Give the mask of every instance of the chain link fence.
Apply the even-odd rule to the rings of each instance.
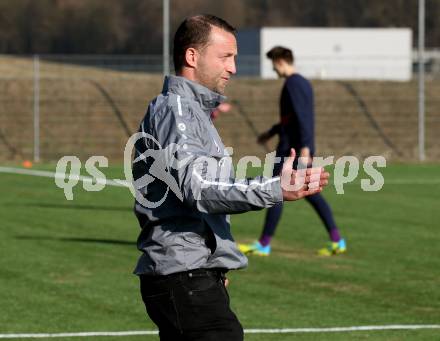
[[[30,57],[0,56],[0,157],[3,161],[33,159],[37,161],[55,161],[65,155],[75,155],[84,158],[94,155],[103,155],[115,162],[122,161],[124,148],[128,137],[138,129],[138,125],[144,114],[147,103],[161,91],[162,81],[162,56],[68,56],[43,55]],[[413,53],[413,79],[407,82],[331,80],[320,77],[313,79],[316,98],[317,143],[319,155],[386,155],[389,159],[418,161],[418,117],[417,52]],[[215,122],[226,145],[233,146],[235,158],[245,155],[256,155],[260,157],[275,147],[275,141],[264,150],[255,143],[256,135],[278,121],[278,100],[282,80],[263,80],[259,78],[260,58],[254,55],[238,57],[238,74],[231,83],[227,93],[229,100],[233,105],[231,112],[222,114]],[[427,160],[440,161],[440,148],[436,143],[440,125],[440,51],[431,49],[425,54],[426,80],[426,91],[425,104],[426,109],[425,138]]]

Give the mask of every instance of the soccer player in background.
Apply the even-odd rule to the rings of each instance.
[[[281,92],[280,105],[280,114],[281,122],[275,125],[269,130],[258,136],[258,143],[263,144],[276,135],[280,136],[275,156],[283,158],[289,155],[290,148],[294,148],[296,152],[303,160],[307,160],[307,165],[311,164],[315,152],[314,135],[314,98],[312,86],[308,80],[296,72],[292,50],[284,47],[278,46],[271,49],[266,55],[272,62],[274,70],[280,78],[285,78],[285,82]],[[321,194],[317,194],[305,198],[307,199],[321,219],[329,235],[330,242],[327,247],[318,250],[318,255],[329,256],[346,252],[346,242],[341,237],[330,207]],[[267,257],[271,251],[270,242],[274,235],[282,213],[283,202],[280,202],[268,209],[260,239],[252,244],[239,244],[239,250],[246,254],[254,254]],[[282,167],[281,163],[274,165],[273,176],[278,175]],[[297,159],[293,167],[295,168],[299,165]]]

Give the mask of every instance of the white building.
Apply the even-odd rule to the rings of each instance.
[[[357,79],[407,81],[411,79],[412,71],[412,30],[407,28],[281,28],[266,27],[260,30],[260,75],[264,78],[275,78],[276,74],[272,69],[271,61],[266,58],[266,52],[275,46],[280,45],[292,49],[295,57],[295,63],[298,71],[308,78],[335,79]]]

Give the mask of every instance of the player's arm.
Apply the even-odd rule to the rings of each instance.
[[[225,179],[210,176],[221,173],[221,166],[214,164],[212,172],[207,171],[207,165],[198,159],[194,160],[184,169],[180,178],[186,202],[200,211],[208,213],[224,213],[229,214],[238,213],[270,207],[279,202],[298,200],[321,191],[324,186],[328,184],[329,173],[324,172],[322,168],[312,168],[295,171],[292,167],[295,156],[293,148],[291,154],[286,161],[279,177],[269,178],[260,176],[239,181],[232,177]]]
[[[258,136],[257,141],[257,143],[262,144],[264,144],[275,135],[279,134],[281,127],[281,123],[279,123],[274,125],[267,131]]]
[[[182,195],[181,200],[187,205],[205,213],[222,213],[231,214],[266,208],[284,200],[296,200],[308,195],[316,193],[320,191],[326,180],[325,176],[312,179],[311,174],[306,174],[295,176],[291,166],[284,171],[284,177],[266,178],[261,176],[249,179],[237,180],[230,176],[220,176],[226,171],[222,168],[228,163],[219,163],[217,159],[210,158],[206,150],[207,146],[202,130],[197,128],[197,123],[187,124],[183,134],[179,127],[181,127],[180,116],[170,113],[157,122],[155,130],[159,141],[163,141],[164,147],[172,143],[176,144],[175,158],[179,166],[172,170],[172,174],[177,183]],[[289,185],[292,181],[297,183],[303,179],[305,184],[314,182],[314,188],[303,187],[293,188]],[[283,182],[287,183],[282,186]]]

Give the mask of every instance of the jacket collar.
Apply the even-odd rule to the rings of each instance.
[[[211,113],[218,105],[226,100],[226,97],[213,91],[198,83],[192,81],[184,77],[171,75],[165,77],[162,93],[165,95],[168,91],[181,96],[192,99],[196,101],[201,105],[202,109],[210,115]]]

